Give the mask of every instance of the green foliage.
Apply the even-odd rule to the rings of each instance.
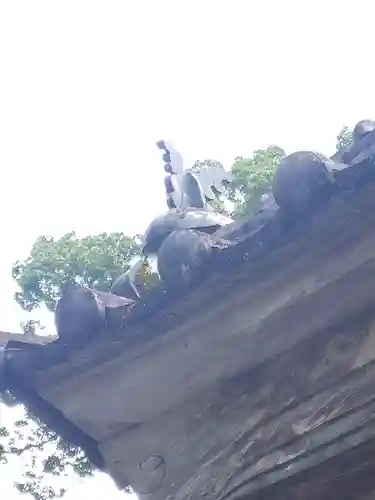
[[[199,170],[203,167],[215,167],[224,168],[222,163],[216,160],[212,159],[207,159],[203,160],[199,160],[195,161],[194,166],[193,164],[192,170],[199,172]]]
[[[218,212],[227,214],[235,217],[249,214],[253,212],[259,204],[261,196],[270,190],[272,181],[276,168],[280,161],[284,158],[285,154],[284,150],[277,146],[271,145],[265,149],[255,150],[250,156],[245,158],[241,157],[236,158],[231,168],[232,178],[232,183],[226,190],[224,196],[218,196],[212,205]],[[208,165],[222,165],[215,160],[196,161],[195,166]]]
[[[103,233],[96,236],[89,236],[79,239],[73,231],[56,240],[52,237],[40,236],[33,245],[30,255],[24,262],[15,262],[12,272],[14,278],[21,290],[15,294],[15,299],[24,310],[31,311],[43,304],[48,310],[53,311],[59,298],[69,284],[75,283],[88,286],[103,291],[108,291],[114,279],[129,268],[129,261],[139,253],[139,246],[134,238],[130,238],[121,233]]]
[[[285,151],[281,148],[275,145],[271,145],[264,149],[255,150],[249,157],[237,157],[234,162],[231,168],[232,178],[231,186],[227,189],[225,196],[219,196],[212,204],[217,212],[229,214],[233,217],[247,215],[253,212],[259,204],[261,196],[270,191],[273,178],[277,166],[285,156]],[[337,137],[336,146],[338,150],[348,145],[352,142],[352,131],[345,125],[339,133]],[[194,163],[197,168],[203,165],[221,165],[221,163],[215,160],[210,159]]]
[[[24,322],[21,322],[21,327],[25,335],[35,335],[37,331],[37,329],[42,330],[45,328],[41,323],[39,320],[29,319]]]
[[[276,167],[285,156],[285,151],[276,145],[271,145],[264,149],[255,150],[250,157],[246,158],[240,157],[236,158],[231,170],[233,178],[230,195],[231,200],[235,203],[234,215],[244,215],[253,212],[258,205],[260,201],[261,196],[270,190]]]
[[[352,141],[353,136],[353,132],[346,126],[344,126],[341,130],[337,136],[336,145],[336,147],[337,151],[349,145]]]
[[[93,467],[80,449],[71,445],[33,416],[26,412],[22,418],[14,422],[11,430],[4,427],[0,428],[0,463],[6,464],[18,458],[23,461],[24,471],[23,476],[15,485],[19,492],[29,494],[36,500],[44,500],[56,497],[62,497],[66,490],[63,486],[65,477],[74,473],[82,477],[92,476],[93,472]]]

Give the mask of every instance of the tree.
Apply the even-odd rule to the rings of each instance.
[[[349,126],[344,126],[341,130],[337,136],[336,145],[336,147],[337,151],[349,145],[352,141],[353,136],[353,132],[347,127]]]
[[[120,274],[128,269],[132,258],[139,254],[140,248],[135,238],[128,237],[121,233],[103,233],[96,236],[88,236],[80,239],[72,231],[56,241],[53,237],[40,236],[33,245],[30,255],[24,262],[16,262],[13,267],[12,274],[20,289],[15,295],[15,299],[24,310],[31,311],[43,304],[50,311],[54,311],[57,302],[66,288],[72,284],[80,284],[103,291],[108,291],[114,279]]]
[[[270,145],[265,149],[260,149],[256,150],[248,157],[237,157],[234,162],[231,168],[232,180],[231,186],[227,189],[224,196],[219,196],[212,204],[218,212],[228,214],[234,217],[241,216],[252,213],[258,206],[262,195],[270,191],[272,182],[277,166],[285,156],[285,151],[277,145]],[[345,125],[337,135],[336,146],[337,150],[347,146],[352,142],[353,132]],[[195,166],[208,165],[221,165],[221,163],[215,160],[210,159],[202,161],[196,161]]]
[[[15,295],[16,300],[25,311],[32,311],[44,305],[49,311],[54,311],[57,302],[68,285],[73,283],[87,286],[103,291],[108,291],[113,280],[129,268],[132,259],[141,253],[137,238],[130,238],[121,233],[103,234],[78,238],[73,231],[59,239],[43,236],[36,240],[27,259],[23,262],[16,262],[13,267],[13,276],[20,289]],[[5,463],[18,458],[23,461],[25,470],[22,479],[15,485],[20,492],[29,493],[37,500],[43,500],[54,497],[60,497],[65,493],[64,480],[65,476],[73,472],[82,477],[92,475],[93,468],[80,449],[71,445],[25,410],[22,418],[16,421],[12,429],[0,428],[0,462]],[[24,332],[32,335],[40,324],[35,320],[28,320],[24,325]],[[5,398],[8,403],[16,403],[9,393]]]
[[[241,157],[237,157],[231,169],[232,173],[232,184],[228,195],[234,204],[234,208],[233,213],[235,216],[249,214],[255,210],[259,204],[261,196],[271,190],[271,185],[277,166],[285,156],[285,151],[276,145],[271,145],[264,149],[255,150],[250,157],[245,158]]]
[[[80,449],[71,445],[25,410],[22,418],[15,421],[11,430],[0,426],[0,439],[4,443],[0,445],[0,463],[5,464],[12,462],[17,458],[23,461],[24,475],[15,486],[20,493],[27,493],[33,496],[35,500],[43,500],[54,497],[61,498],[65,493],[64,481],[68,475],[74,473],[81,477],[87,477],[93,475],[93,467]],[[51,481],[45,480],[49,474]]]
[[[237,157],[231,167],[232,179],[231,185],[225,189],[223,195],[218,195],[215,200],[211,203],[215,210],[233,217],[240,216],[252,213],[258,206],[262,195],[270,191],[272,181],[276,168],[280,161],[284,158],[285,154],[284,150],[275,145],[271,145],[264,149],[255,150],[249,157]],[[222,166],[222,164],[216,160],[211,159],[201,160],[196,161],[193,168],[199,169],[202,166]]]

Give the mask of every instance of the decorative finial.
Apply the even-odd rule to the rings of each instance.
[[[169,209],[176,208],[183,210],[190,208],[195,208],[204,209],[209,208],[207,203],[215,198],[215,193],[221,193],[223,189],[223,184],[230,182],[230,176],[220,164],[217,165],[205,164],[201,166],[198,172],[190,168],[185,169],[183,159],[180,153],[168,142],[164,140],[159,140],[156,145],[163,151],[164,169],[167,174],[164,181],[167,205]]]

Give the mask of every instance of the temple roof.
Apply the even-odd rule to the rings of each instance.
[[[107,312],[106,325],[93,338],[89,332],[81,338],[72,338],[70,342],[57,338],[53,341],[30,350],[29,362],[23,369],[44,369],[66,361],[72,353],[80,350],[89,343],[89,349],[103,352],[103,345],[117,344],[123,341],[129,348],[140,342],[145,342],[182,321],[214,302],[224,279],[226,289],[238,285],[243,279],[243,265],[253,272],[269,259],[270,255],[289,245],[309,231],[313,220],[329,214],[333,203],[338,200],[349,201],[352,197],[360,196],[360,192],[375,181],[375,170],[373,166],[373,157],[371,156],[352,166],[338,163],[334,171],[336,186],[331,201],[323,200],[322,205],[314,206],[312,210],[301,214],[289,214],[280,209],[274,201],[258,213],[239,219],[218,231],[217,235],[233,242],[213,255],[211,260],[201,274],[201,279],[188,289],[170,292],[161,283],[136,304],[131,301],[126,306],[126,313],[116,314],[115,308],[110,307]],[[333,156],[337,162],[340,158],[340,152]],[[46,343],[36,338],[35,344]],[[16,341],[21,341],[25,337],[21,336]],[[298,183],[294,188],[298,190]],[[32,339],[28,343],[34,343]]]
[[[331,293],[323,280],[337,282],[360,264],[358,243],[370,228],[365,224],[367,215],[375,212],[375,177],[373,144],[368,138],[364,149],[357,148],[354,155],[346,148],[347,163],[343,163],[345,154],[337,153],[331,162],[325,159],[334,179],[334,190],[304,212],[289,212],[279,207],[274,201],[257,213],[236,221],[216,233],[228,243],[215,252],[202,270],[200,279],[188,288],[170,291],[162,283],[137,302],[110,304],[104,296],[98,299],[102,305],[104,322],[95,333],[87,330],[68,340],[59,338],[45,345],[28,345],[10,340],[6,345],[4,367],[5,383],[28,408],[68,440],[83,447],[94,464],[103,469],[107,468],[100,446],[108,437],[108,429],[81,417],[74,405],[69,409],[65,394],[70,383],[76,386],[100,375],[102,366],[113,366],[116,359],[124,365],[129,364],[129,386],[121,388],[129,401],[133,397],[134,407],[128,409],[129,427],[145,424],[172,407],[186,404],[187,398],[194,398],[217,380],[228,380],[243,371],[254,369],[298,344],[299,340],[313,334],[318,324],[307,324],[305,334],[299,322],[294,328],[292,319],[286,319],[294,309],[308,315],[312,304],[304,305],[304,296],[321,287],[321,305]],[[266,301],[269,292],[271,307],[280,308],[279,319],[272,319],[275,325],[284,323],[285,335],[281,341],[262,326],[266,318],[259,318],[259,325],[252,338],[242,339],[242,354],[236,354],[236,339],[230,340],[231,335],[241,335],[234,330],[217,334],[218,347],[212,347],[212,360],[207,354],[209,333],[215,341],[212,325],[219,326],[230,313],[245,314],[247,300],[252,303],[261,289]],[[311,273],[303,288],[296,289],[291,297],[277,296],[283,271],[291,277],[307,270]],[[137,379],[130,367],[142,356],[149,363],[155,360],[155,370]],[[141,398],[154,378],[168,385],[168,390],[158,389],[160,395],[149,404]],[[347,302],[343,301],[340,309],[334,308],[320,320],[328,322],[347,313],[356,313],[348,297]],[[169,341],[174,358],[182,358],[170,375],[165,372],[166,354],[157,361]],[[224,352],[238,358],[233,366],[226,361],[221,373],[219,364]],[[342,262],[323,270],[324,259],[334,262],[334,251]],[[202,347],[197,342],[196,329],[208,332],[202,336]],[[186,338],[186,349],[191,351],[191,358],[183,357],[184,342]],[[104,385],[97,379],[102,392]],[[191,386],[185,381],[192,378]],[[73,382],[66,383],[67,376]],[[299,189],[297,180],[294,189]]]

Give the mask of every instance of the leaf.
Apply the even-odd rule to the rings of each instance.
[[[17,427],[24,427],[28,426],[28,421],[26,420],[21,420],[23,419],[19,420],[18,420],[14,422],[14,425]]]
[[[64,471],[65,470],[65,466],[62,461],[58,456],[54,455],[49,455],[43,462],[44,466],[43,467],[43,472],[57,474]]]
[[[353,132],[346,126],[344,126],[341,130],[337,136],[336,145],[336,147],[337,151],[338,151],[351,144],[353,137]]]

